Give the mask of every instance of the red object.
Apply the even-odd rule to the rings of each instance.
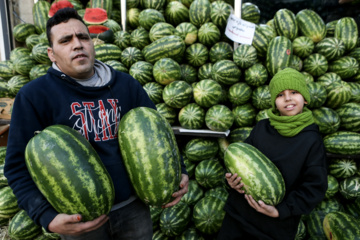
[[[56,1],[52,3],[49,11],[48,16],[51,17],[59,10],[63,8],[64,8],[68,7],[73,8],[72,2],[71,4],[69,1],[65,0],[59,0],[61,1]]]
[[[108,19],[107,13],[105,9],[101,8],[86,8],[85,11],[84,18],[83,16],[84,21],[88,24],[101,24],[107,21]]]
[[[107,27],[102,25],[92,25],[88,26],[88,27],[90,35],[91,33],[95,34],[99,34],[104,32],[110,29],[110,28]]]

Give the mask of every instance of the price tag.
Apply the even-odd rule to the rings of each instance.
[[[226,27],[225,34],[227,37],[233,41],[238,43],[251,45],[252,43],[255,31],[255,24],[241,19],[232,14],[231,14],[228,19],[227,25]]]

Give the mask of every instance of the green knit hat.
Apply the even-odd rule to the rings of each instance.
[[[275,111],[276,107],[275,104],[275,100],[278,94],[283,91],[288,89],[295,90],[302,94],[306,102],[310,103],[310,94],[306,84],[305,77],[303,74],[296,70],[292,68],[286,68],[282,70],[281,70],[274,75],[270,82],[269,86],[271,97],[271,101],[272,107]]]

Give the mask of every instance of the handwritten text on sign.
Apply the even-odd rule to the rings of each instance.
[[[235,42],[243,44],[247,44],[251,45],[253,40],[255,29],[255,24],[241,19],[236,17],[235,15],[231,14],[228,19],[227,26],[226,25],[225,35],[230,39]]]

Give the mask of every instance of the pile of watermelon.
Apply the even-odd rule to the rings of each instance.
[[[118,70],[128,73],[141,83],[161,114],[173,126],[180,126],[187,129],[206,129],[216,131],[230,131],[229,137],[223,138],[194,136],[190,137],[178,136],[177,140],[190,177],[189,191],[175,208],[164,209],[151,207],[154,224],[154,239],[209,239],[218,233],[224,213],[222,209],[227,196],[224,178],[225,169],[223,160],[225,152],[230,143],[243,141],[249,134],[255,123],[267,117],[266,110],[271,107],[268,84],[272,76],[282,68],[291,67],[300,71],[305,75],[311,95],[311,104],[307,106],[312,110],[315,122],[319,125],[329,157],[329,189],[323,202],[309,215],[302,218],[297,239],[314,238],[325,238],[331,229],[333,235],[351,238],[360,234],[358,219],[360,215],[360,66],[360,42],[358,26],[350,16],[326,24],[317,13],[309,9],[304,9],[296,13],[286,9],[279,9],[267,23],[260,23],[260,12],[258,7],[251,3],[242,3],[242,18],[255,24],[255,35],[251,45],[240,44],[235,50],[232,41],[224,34],[228,17],[234,9],[234,1],[185,0],[177,1],[153,0],[126,0],[127,10],[126,32],[121,26],[120,0],[94,0],[87,6],[82,6],[79,0],[68,0],[87,23],[95,45],[96,57]],[[45,74],[51,63],[47,56],[47,41],[44,27],[52,6],[46,1],[38,1],[33,8],[34,23],[23,23],[14,27],[13,33],[18,45],[11,53],[10,59],[0,62],[0,97],[15,97],[18,90],[26,83]],[[104,9],[106,16],[92,16],[88,9]],[[336,218],[347,224],[340,232],[333,227]],[[1,206],[5,205],[0,198],[0,223],[2,224]],[[326,215],[335,212],[334,216],[330,214],[324,222]]]

